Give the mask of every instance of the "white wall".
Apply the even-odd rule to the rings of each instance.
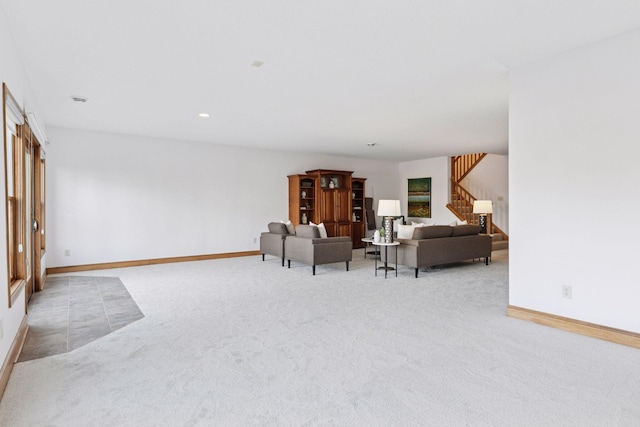
[[[319,168],[354,171],[354,176],[366,178],[366,196],[395,195],[398,179],[396,163],[326,156],[254,150],[218,145],[192,143],[49,127],[47,131],[51,143],[47,151],[47,181],[48,267],[258,250],[260,241],[254,242],[266,228],[268,222],[288,219],[288,175]],[[65,256],[65,250],[70,250],[71,256]]]
[[[2,7],[0,7],[0,81],[6,83],[9,89],[20,105],[24,106],[30,99],[30,92],[21,61],[11,35]],[[24,288],[16,297],[16,301],[12,307],[8,309],[8,272],[6,244],[2,243],[0,247],[0,319],[3,335],[0,339],[0,365],[5,360],[25,314],[25,303]],[[6,229],[6,210],[5,206],[6,194],[5,184],[0,186],[0,198],[1,202],[0,213],[0,235],[3,243],[7,238]],[[4,177],[5,160],[4,155],[4,144],[0,144],[0,168],[2,168],[2,177]],[[2,105],[2,114],[4,114],[4,105]]]
[[[638,184],[638,143],[640,135],[640,30],[617,37],[529,65],[512,73],[510,96],[510,276],[510,304],[629,331],[640,332],[638,262],[640,251],[640,223],[637,218],[640,207]],[[561,285],[572,286],[573,299],[562,298]]]
[[[462,181],[460,184],[479,200],[492,200],[493,204],[492,222],[509,235],[509,202],[508,187],[509,175],[508,164],[509,166],[508,156],[503,155],[487,154]]]
[[[450,162],[450,157],[437,157],[439,158],[426,159],[400,163],[399,167],[400,173],[400,182],[397,190],[401,204],[401,208],[404,215],[407,215],[407,189],[408,179],[413,178],[426,178],[431,177],[431,202],[432,218],[408,218],[409,221],[443,224],[448,224],[458,219],[446,206],[449,200]]]

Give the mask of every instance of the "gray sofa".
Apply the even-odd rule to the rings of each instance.
[[[260,240],[260,251],[264,262],[266,254],[280,258],[283,266],[284,266],[285,254],[285,250],[284,245],[286,237],[289,233],[285,223],[272,222],[268,224],[268,232],[261,233]]]
[[[349,263],[352,259],[352,240],[349,236],[321,238],[318,228],[314,226],[300,224],[296,226],[295,235],[288,235],[284,241],[284,253],[290,269],[291,261],[301,262],[312,266],[313,275],[315,275],[317,265],[339,262],[345,262],[347,272],[349,269]]]
[[[480,227],[475,225],[443,226],[435,225],[415,228],[411,239],[396,239],[401,243],[397,249],[398,263],[415,269],[415,275],[417,279],[419,269],[438,265],[478,258],[483,258],[487,266],[491,255],[491,239],[489,235],[480,234]],[[389,251],[389,258],[393,258],[391,262],[395,261],[395,251]]]

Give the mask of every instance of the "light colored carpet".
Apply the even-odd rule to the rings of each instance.
[[[279,259],[254,257],[99,271],[96,276],[119,276],[146,317],[69,353],[16,364],[0,407],[0,426],[189,426],[195,425],[318,426],[421,425],[522,426],[635,426],[640,425],[640,354],[638,350],[505,317],[508,291],[508,250],[494,253],[492,264],[466,263],[413,276],[413,270],[401,267],[399,277],[373,277],[373,259],[362,260],[362,251],[355,251],[351,271],[345,272],[343,263],[320,267],[313,278],[310,267],[294,264],[291,269],[281,268]]]

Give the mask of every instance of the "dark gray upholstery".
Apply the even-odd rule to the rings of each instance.
[[[260,250],[263,262],[265,259],[265,255],[268,254],[280,258],[282,266],[284,266],[285,252],[284,243],[288,233],[287,227],[284,223],[276,222],[272,222],[268,224],[269,232],[262,232],[260,238]]]
[[[476,235],[480,233],[481,227],[478,225],[466,224],[468,225],[461,225],[452,227],[452,237],[471,235]]]
[[[285,235],[289,234],[288,230],[285,224],[280,222],[272,222],[268,224],[268,229],[270,233],[276,234]]]
[[[419,240],[433,238],[437,238],[450,237],[453,231],[453,227],[446,225],[436,225],[432,226],[415,227],[413,234],[412,239]]]
[[[320,238],[320,233],[318,227],[314,226],[306,225],[298,225],[296,228],[296,234],[298,237],[307,238]]]
[[[288,261],[288,267],[290,267],[291,261],[301,262],[312,266],[312,271],[315,276],[315,266],[325,264],[339,262],[345,262],[347,272],[349,268],[349,263],[352,259],[352,241],[350,237],[346,236],[338,237],[320,238],[317,227],[308,225],[298,225],[296,228],[296,235],[291,235],[286,238],[284,242],[284,248],[285,256]]]
[[[418,269],[476,258],[484,258],[487,265],[491,254],[491,236],[478,234],[481,228],[473,225],[452,226],[435,226],[419,227],[415,229],[412,239],[396,239],[401,243],[397,250],[398,263],[415,269],[415,277],[418,277]],[[392,262],[395,261],[395,251],[390,251],[389,256]]]

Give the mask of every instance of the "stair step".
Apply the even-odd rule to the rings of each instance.
[[[492,242],[492,250],[494,251],[504,249],[508,249],[508,241],[502,240],[498,240],[500,241],[496,241]]]

